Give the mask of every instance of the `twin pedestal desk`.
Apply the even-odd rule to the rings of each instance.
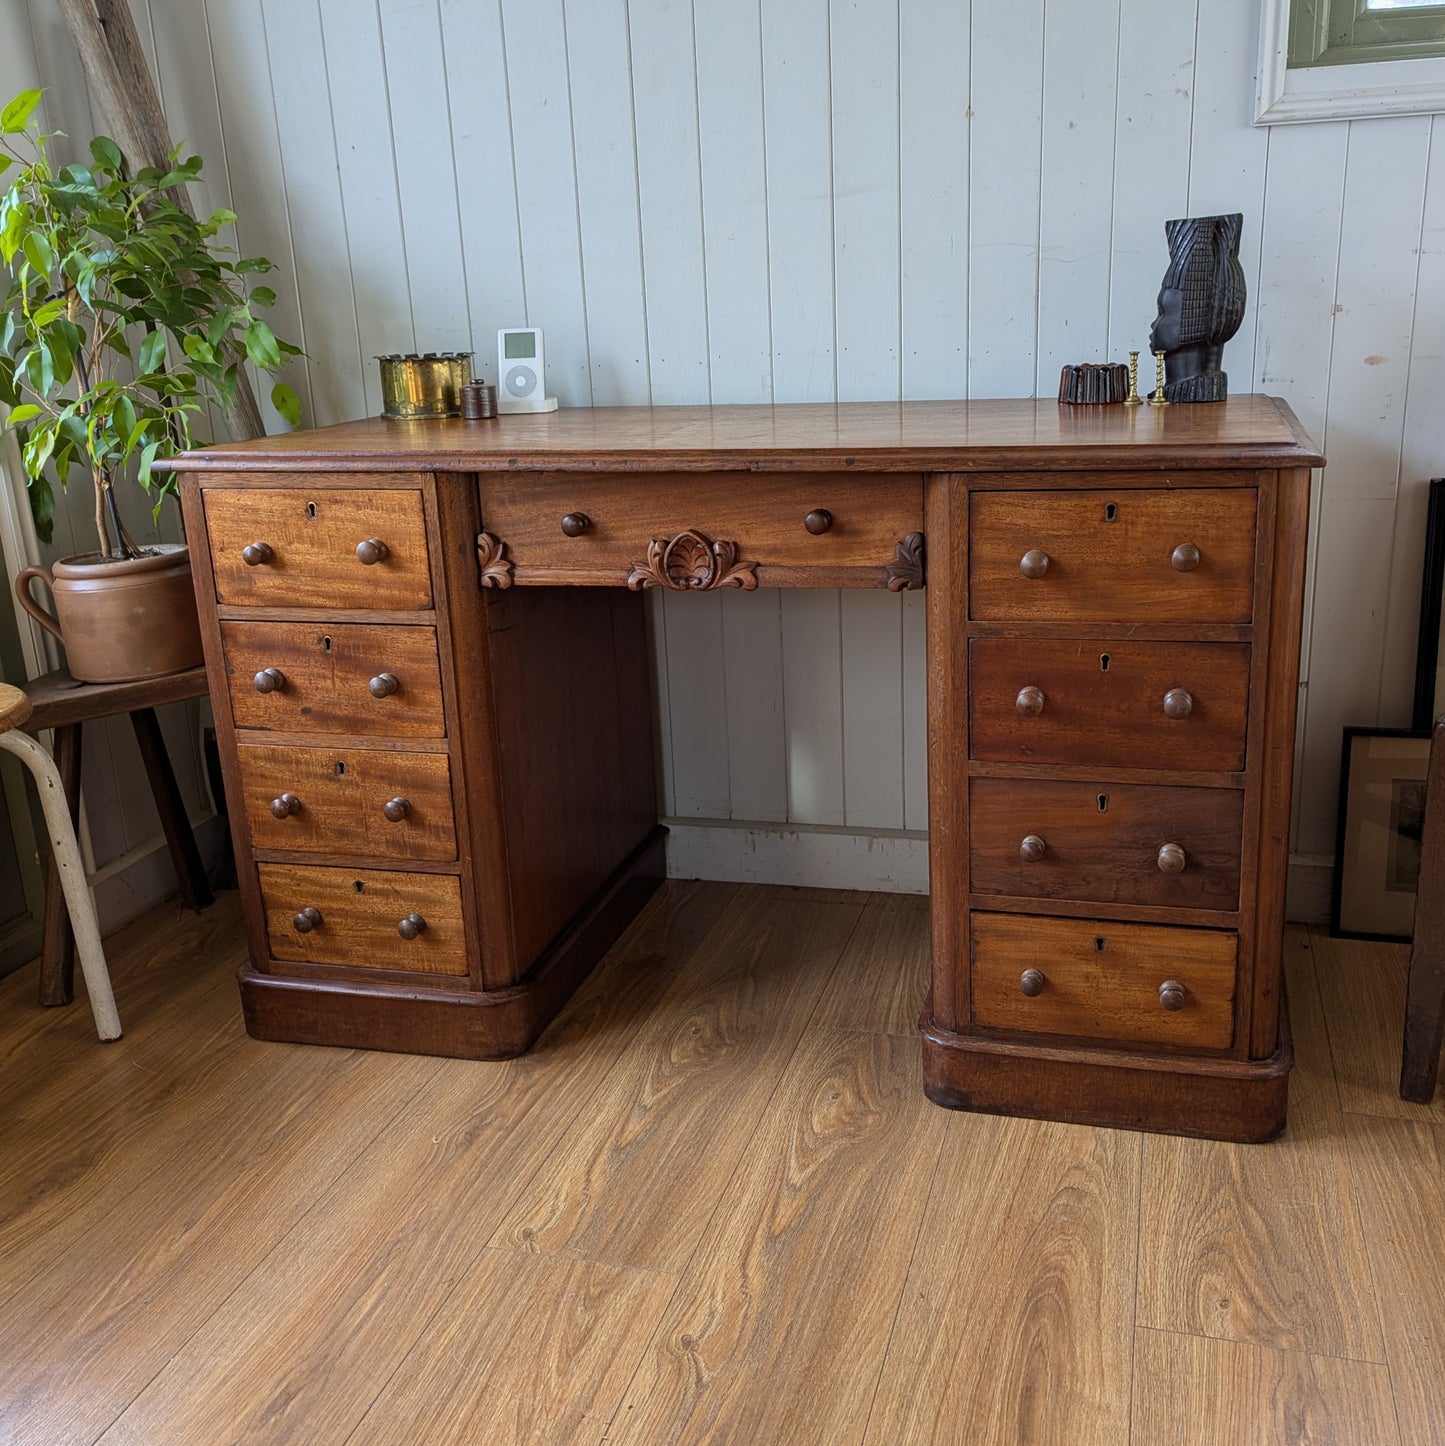
[[[1283,1128],[1291,1054],[1280,972],[1309,478],[1322,460],[1282,403],[1255,395],[1216,405],[1071,408],[1035,401],[580,410],[478,423],[368,421],[194,452],[177,460],[243,894],[250,959],[239,979],[248,1030],[264,1039],[488,1058],[524,1052],[665,876],[665,831],[658,827],[644,593],[651,588],[926,587],[932,975],[921,1023],[924,1089],[943,1105],[1254,1142]]]

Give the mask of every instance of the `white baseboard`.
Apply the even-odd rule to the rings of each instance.
[[[926,833],[911,831],[860,831],[837,827],[667,818],[661,820],[670,830],[667,847],[668,875],[674,877],[917,894],[928,893],[928,850]]]
[[[667,853],[669,877],[918,894],[929,893],[927,834],[917,831],[864,831],[822,826],[791,826],[756,822],[663,818],[669,833]],[[1286,913],[1288,920],[1323,925],[1329,922],[1334,857],[1292,854],[1289,860]]]
[[[177,886],[175,873],[163,835],[157,835],[102,866],[91,879],[102,934],[110,933],[176,893]],[[221,818],[213,816],[193,825],[193,830],[203,863],[208,871],[214,867],[221,854],[225,824]]]

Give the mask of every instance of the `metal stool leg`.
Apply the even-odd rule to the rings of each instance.
[[[122,1033],[96,920],[60,774],[46,752],[33,738],[15,728],[0,734],[0,747],[20,758],[35,778],[68,911],[99,1037],[103,1040],[119,1039]]]

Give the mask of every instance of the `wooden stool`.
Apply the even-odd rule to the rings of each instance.
[[[1434,1095],[1445,1028],[1445,717],[1436,722],[1432,737],[1427,777],[1426,806],[1412,947],[1408,974],[1400,1094],[1406,1100],[1428,1103]]]
[[[62,895],[80,957],[97,1030],[102,1041],[120,1038],[122,1031],[112,991],[98,927],[63,785],[57,768],[40,744],[20,729],[32,717],[32,706],[26,694],[16,687],[0,683],[0,747],[18,757],[34,776],[44,813],[50,842],[50,861],[56,893]],[[47,913],[51,888],[48,880]]]
[[[55,729],[55,764],[61,779],[72,825],[78,816],[80,794],[82,723],[123,713],[129,714],[176,874],[181,899],[186,908],[201,909],[214,902],[154,710],[164,704],[207,695],[205,667],[198,667],[182,673],[132,682],[95,684],[79,682],[62,668],[26,683],[24,691],[32,708],[27,727],[33,732],[48,728]],[[64,1005],[73,999],[74,942],[57,886],[53,852],[46,884],[41,961],[40,1004]]]

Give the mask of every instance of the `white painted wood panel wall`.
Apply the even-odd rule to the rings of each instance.
[[[296,374],[308,420],[324,423],[378,410],[375,352],[474,346],[485,370],[498,324],[545,326],[550,387],[565,405],[1052,395],[1062,362],[1120,357],[1144,343],[1167,256],[1161,224],[1171,216],[1242,210],[1250,309],[1225,358],[1233,387],[1284,395],[1332,459],[1316,488],[1294,848],[1315,858],[1331,853],[1341,726],[1408,721],[1427,478],[1445,471],[1445,414],[1438,402],[1445,340],[1445,155],[1430,117],[1251,128],[1257,35],[1256,0],[865,0],[244,0],[132,0],[155,57],[172,129],[208,158],[210,201],[240,212],[239,243],[280,263],[278,322],[311,356]],[[923,613],[917,596],[800,591],[656,600],[652,611],[662,748],[661,811],[677,821],[683,868],[920,888],[924,816]],[[29,26],[37,68],[70,118],[81,91],[49,0],[0,0],[10,36]]]

